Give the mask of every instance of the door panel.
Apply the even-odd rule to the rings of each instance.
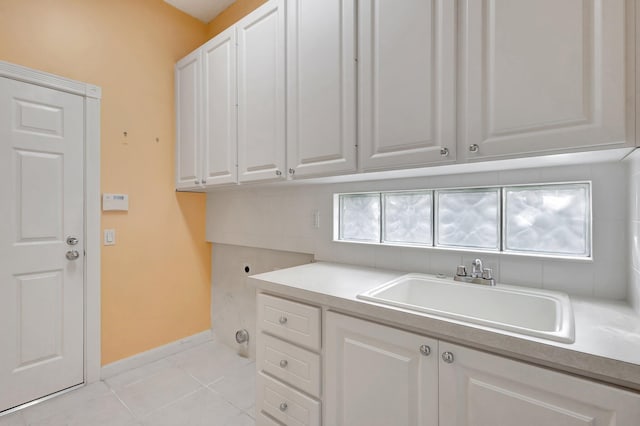
[[[238,182],[280,179],[285,178],[285,41],[284,4],[283,0],[273,0],[260,7],[236,24],[238,42]]]
[[[287,78],[288,91],[287,96],[287,164],[296,171],[293,177],[316,176],[352,172],[356,171],[356,100],[355,23],[355,0],[296,0],[287,2],[287,47],[288,51],[287,64],[288,69]]]
[[[469,160],[563,150],[598,145],[625,144],[629,137],[626,133],[626,61],[625,57],[626,17],[626,0],[570,0],[559,2],[552,0],[464,0],[461,4],[461,31],[460,144],[459,149]]]
[[[456,23],[455,2],[444,0],[407,0],[400,2],[392,2],[381,0],[366,0],[359,3],[359,56],[360,132],[359,137],[360,165],[363,170],[414,167],[436,162],[455,160],[456,121],[455,100],[455,46]]]
[[[200,91],[201,65],[201,51],[197,50],[181,60],[175,65],[176,128],[176,189],[187,189],[196,187],[200,184],[201,164],[199,148],[200,144],[200,109],[201,95]]]
[[[208,185],[234,183],[237,179],[237,136],[236,105],[237,101],[236,72],[236,30],[234,25],[201,47],[203,60],[203,87],[204,97],[203,104],[204,112],[203,123],[204,127],[203,150],[204,170],[203,174],[204,184]]]
[[[640,415],[640,395],[564,374],[448,343],[440,341],[440,352],[450,352],[453,356],[453,363],[448,363],[440,359],[439,375],[440,387],[440,426],[484,426],[488,425],[523,426],[557,425],[576,426],[621,426],[636,425]]]
[[[4,342],[0,355],[0,411],[13,407],[83,382],[83,250],[84,214],[83,210],[84,168],[84,102],[82,97],[0,77],[0,196],[4,200],[0,205],[0,285],[0,341]],[[65,253],[72,250],[78,250],[77,260],[67,260]],[[72,247],[66,244],[67,235],[78,238],[79,243]]]
[[[377,426],[400,425],[434,426],[438,424],[438,383],[437,341],[405,331],[334,313],[329,311],[326,316],[326,421],[326,425],[341,426]],[[424,356],[420,351],[421,345],[427,345],[433,353]]]

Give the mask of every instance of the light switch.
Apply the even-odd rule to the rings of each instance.
[[[105,246],[110,245],[115,245],[116,242],[115,237],[116,239],[115,233],[115,229],[105,229],[104,232],[104,244]]]

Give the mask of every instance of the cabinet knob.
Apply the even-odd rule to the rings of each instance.
[[[449,149],[445,147],[444,147],[440,149],[440,155],[444,157],[447,157],[449,154]]]
[[[280,403],[279,407],[280,411],[284,412],[285,411],[287,410],[288,406],[286,402],[281,402],[283,403]]]
[[[294,175],[295,173],[295,169],[291,168],[290,167],[288,171],[290,175]]]
[[[469,146],[469,151],[475,153],[479,152],[479,145],[477,144],[473,144]]]
[[[200,184],[200,180],[196,179],[195,182],[196,185],[199,185]]]
[[[282,325],[286,324],[288,320],[286,316],[281,316],[279,319],[279,323]]]
[[[442,353],[442,358],[445,363],[449,363],[450,364],[454,362],[454,357],[453,353],[452,353],[448,351]]]
[[[425,356],[429,356],[431,352],[431,350],[430,346],[426,345],[421,345],[419,348],[420,353]]]
[[[279,170],[276,170],[275,172],[276,176],[281,176],[282,174],[283,173]]]
[[[288,361],[284,359],[280,361],[279,364],[281,368],[286,368],[288,365]]]

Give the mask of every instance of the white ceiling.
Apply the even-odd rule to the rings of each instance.
[[[205,23],[209,22],[236,0],[164,0],[165,2],[170,4],[180,10],[200,20]]]

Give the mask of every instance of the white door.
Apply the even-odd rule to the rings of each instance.
[[[175,92],[176,114],[176,177],[176,189],[184,189],[197,188],[201,183],[200,135],[201,105],[201,51],[199,48],[175,64]]]
[[[326,425],[339,426],[436,426],[438,422],[438,344],[436,340],[378,324],[334,313],[328,312],[326,318],[326,364],[325,373]]]
[[[534,0],[465,0],[461,2],[461,46],[459,156],[470,160],[558,151],[590,146],[623,144],[629,140],[633,146],[633,134],[625,129],[626,115],[632,112],[627,97],[627,54],[625,50],[629,18],[633,16],[633,10],[625,10],[632,3],[625,0]]]
[[[359,161],[362,170],[416,167],[438,162],[451,162],[455,161],[456,121],[456,19],[455,2],[450,0],[407,0],[397,1],[375,0],[364,0],[359,2],[359,140]]]
[[[84,172],[84,101],[82,97],[0,77],[0,240],[0,380],[0,411],[16,406],[83,382],[83,289],[84,214],[83,210]],[[77,245],[67,244],[68,237],[77,238]]]
[[[575,426],[628,426],[640,424],[640,394],[628,392],[608,386],[448,343],[440,342],[440,352],[450,354],[447,363],[440,356],[440,426],[531,426],[552,425]]]
[[[238,166],[239,182],[279,179],[285,178],[285,17],[283,0],[270,0],[236,24],[238,41]]]
[[[355,34],[355,0],[293,0],[287,2],[287,68],[287,163],[294,177],[329,175],[356,171],[356,89]]]
[[[235,183],[237,179],[237,117],[236,54],[236,28],[232,26],[208,42],[201,48],[203,67],[202,76],[203,88],[203,137],[202,141],[203,171],[203,184],[208,185]]]

